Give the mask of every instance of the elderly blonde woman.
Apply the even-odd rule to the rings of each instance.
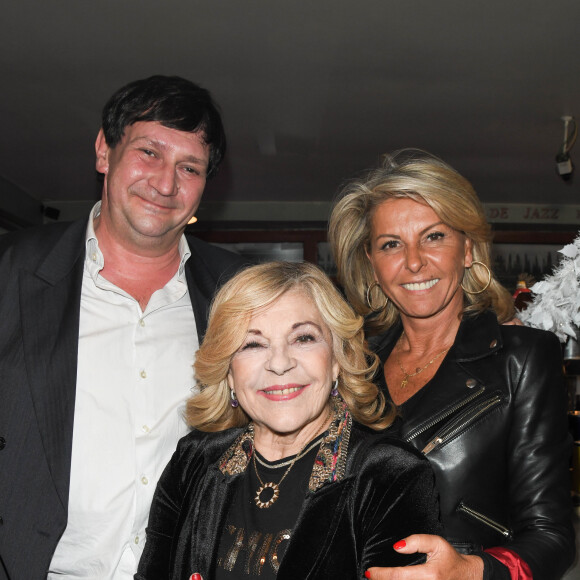
[[[410,446],[375,432],[391,424],[393,412],[371,380],[377,364],[365,347],[361,317],[355,315],[327,277],[312,264],[271,263],[248,268],[224,285],[212,304],[207,333],[196,356],[195,371],[202,391],[188,402],[187,417],[195,431],[182,439],[157,488],[150,515],[146,545],[136,579],[187,579],[195,573],[210,579],[362,578],[369,566],[401,566],[418,562],[418,556],[398,554],[391,546],[396,539],[409,533],[438,533],[440,529],[432,475],[428,462]]]
[[[561,375],[561,355],[558,341],[553,334],[519,326],[501,326],[513,316],[513,300],[492,274],[490,260],[490,229],[477,196],[468,181],[440,159],[418,150],[406,150],[386,157],[384,165],[347,186],[332,215],[328,229],[340,280],[355,311],[367,318],[368,332],[376,334],[371,345],[382,361],[377,383],[399,410],[401,436],[429,458],[435,472],[446,539],[430,536],[401,538],[397,546],[403,553],[427,552],[427,562],[413,570],[371,570],[371,579],[443,578],[452,579],[479,578],[558,579],[574,559],[574,543],[569,496],[566,397]]]

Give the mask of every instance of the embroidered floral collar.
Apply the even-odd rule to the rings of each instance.
[[[333,399],[334,406],[332,422],[322,441],[314,463],[309,483],[309,491],[315,491],[321,488],[325,484],[340,480],[344,477],[350,436],[352,425],[352,418],[345,403],[339,396]],[[254,449],[254,435],[251,423],[221,457],[218,464],[221,472],[228,475],[236,475],[245,471],[252,457]]]

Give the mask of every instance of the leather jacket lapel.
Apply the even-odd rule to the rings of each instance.
[[[462,321],[454,343],[432,380],[420,391],[400,407],[400,413],[405,422],[400,434],[402,438],[414,444],[419,450],[423,450],[424,445],[429,440],[424,438],[439,424],[473,406],[478,404],[479,400],[487,399],[489,392],[499,388],[493,379],[493,371],[490,367],[488,358],[502,348],[501,330],[493,312],[485,312],[477,316],[465,316]],[[375,340],[376,350],[383,362],[392,349],[402,330],[401,326]],[[421,400],[428,395],[429,405],[422,405]]]
[[[489,356],[500,350],[503,346],[499,323],[493,312],[486,311],[476,316],[464,316],[455,339],[454,344],[450,353],[455,360],[459,362],[478,360]]]

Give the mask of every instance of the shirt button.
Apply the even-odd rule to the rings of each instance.
[[[471,389],[472,388],[473,388],[476,386],[477,382],[475,379],[471,378],[466,381],[466,386]]]
[[[143,476],[141,479],[141,481],[143,485],[147,485],[149,483],[147,477]]]
[[[145,325],[145,323],[144,319],[140,319],[139,321],[139,325],[142,327],[146,326]]]
[[[97,258],[97,256],[94,252],[91,256],[92,261],[95,262],[96,262]]]
[[[145,433],[149,433],[150,431],[150,427],[149,429],[148,425],[143,425],[142,427],[142,431]]]
[[[490,348],[494,348],[496,347],[498,343],[497,339],[493,339],[490,344]]]
[[[140,539],[139,536],[135,536],[134,541],[135,544],[139,544]]]
[[[147,376],[146,372],[145,370],[141,370],[140,374],[141,378],[145,379]]]

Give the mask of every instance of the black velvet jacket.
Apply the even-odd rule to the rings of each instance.
[[[384,435],[377,435],[353,423],[349,435],[338,455],[335,477],[316,477],[315,489],[308,491],[277,575],[278,580],[356,578],[363,578],[365,570],[371,566],[399,566],[420,562],[417,555],[406,556],[395,552],[391,544],[410,533],[441,533],[432,472],[427,461],[410,446]],[[183,438],[160,480],[153,501],[147,532],[147,542],[135,579],[140,580],[186,580],[197,571],[206,580],[213,578],[218,546],[232,497],[251,456],[253,446],[243,442],[247,436],[240,428],[211,434],[194,432]]]
[[[530,566],[534,580],[553,580],[561,577],[574,558],[574,534],[572,525],[568,470],[570,449],[566,415],[566,394],[562,379],[561,349],[557,339],[552,333],[519,326],[500,326],[492,311],[474,317],[465,317],[460,326],[455,342],[431,381],[400,407],[402,423],[401,436],[426,455],[433,467],[440,496],[441,516],[447,538],[457,545],[473,544],[478,549],[501,545],[516,552]],[[373,339],[371,346],[384,363],[401,333],[401,325],[382,336]],[[486,557],[489,578],[505,577],[506,569],[494,559]],[[380,376],[385,392],[384,374],[381,368]]]

